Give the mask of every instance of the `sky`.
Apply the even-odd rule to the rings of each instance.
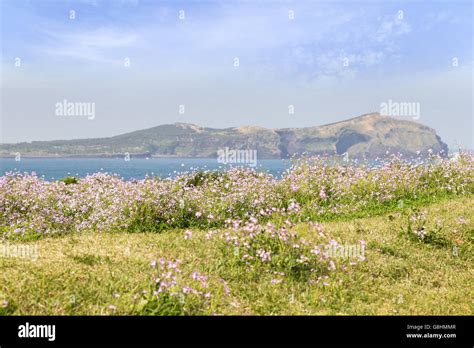
[[[212,0],[206,1],[80,0],[0,0],[1,44],[1,92],[0,143],[11,143],[25,141],[105,137],[164,124],[182,122],[217,128],[257,125],[272,128],[315,126],[339,121],[367,113],[380,111],[382,103],[416,103],[420,111],[417,116],[405,114],[389,116],[419,122],[433,128],[451,148],[464,147],[474,149],[473,107],[473,1],[374,1],[260,1]],[[58,114],[58,102],[94,104],[94,117],[77,112],[72,115]]]

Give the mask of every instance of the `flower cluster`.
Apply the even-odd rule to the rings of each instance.
[[[263,225],[258,223],[255,219],[246,222],[236,221],[228,221],[230,229],[222,233],[221,237],[223,242],[222,249],[226,261],[235,263],[260,272],[262,268],[270,270],[275,274],[307,280],[312,276],[329,278],[328,274],[338,269],[345,270],[350,265],[354,265],[364,260],[363,258],[335,258],[330,247],[338,247],[339,243],[335,240],[328,237],[324,232],[324,227],[317,223],[311,223],[310,228],[314,233],[319,243],[311,243],[292,230],[293,224],[287,220],[280,228],[269,222]],[[276,284],[281,280],[272,281]]]
[[[409,163],[397,158],[373,167],[345,165],[330,165],[322,158],[301,159],[279,180],[266,173],[247,168],[234,168],[224,172],[200,171],[182,174],[174,178],[163,179],[151,177],[141,180],[126,181],[114,175],[98,173],[80,179],[48,182],[34,174],[8,173],[0,178],[0,236],[7,238],[30,236],[40,237],[52,234],[91,230],[159,231],[171,228],[222,228],[227,220],[266,223],[276,216],[293,221],[313,221],[325,216],[355,213],[383,206],[396,206],[397,202],[441,195],[461,195],[474,193],[473,156],[465,153],[453,161],[438,158],[422,163]],[[268,261],[272,256],[263,248],[260,253]]]
[[[158,261],[152,261],[151,266],[155,272],[152,277],[152,285],[150,291],[144,291],[146,303],[142,310],[151,314],[170,315],[193,314],[204,312],[208,306],[211,295],[208,284],[208,278],[199,272],[195,271],[188,275],[184,274],[181,268],[182,260],[166,260],[162,258]]]
[[[450,233],[446,233],[444,224],[438,224],[434,225],[429,224],[425,211],[420,211],[416,209],[408,216],[407,222],[406,229],[405,233],[408,234],[409,238],[413,240],[437,246],[446,246],[451,244],[449,234]]]
[[[309,158],[298,162],[283,179],[281,185],[285,186],[286,201],[292,200],[298,203],[302,208],[299,215],[305,217],[348,214],[377,206],[387,206],[394,205],[401,200],[412,200],[443,195],[457,195],[472,194],[474,190],[474,157],[468,153],[462,153],[456,161],[440,158],[434,155],[429,160],[412,162],[404,161],[401,156],[393,156],[388,160],[379,163],[370,167],[365,165],[328,165],[324,158]]]

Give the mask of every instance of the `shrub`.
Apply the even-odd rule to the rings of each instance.
[[[68,177],[63,178],[58,181],[63,182],[67,185],[74,184],[78,184],[79,180],[77,179],[79,178],[73,177],[68,176]]]

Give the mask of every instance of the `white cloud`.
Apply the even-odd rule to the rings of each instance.
[[[57,58],[64,57],[87,61],[105,63],[119,63],[123,61],[123,54],[118,56],[117,51],[120,50],[130,49],[136,47],[140,44],[140,38],[136,33],[123,31],[118,29],[107,27],[101,27],[94,30],[83,32],[58,32],[46,31],[44,32],[48,39],[48,44],[39,49],[46,54]]]
[[[432,29],[440,25],[445,24],[454,24],[459,22],[459,17],[453,13],[449,11],[440,11],[438,12],[432,12],[428,13],[421,19],[420,24],[420,28],[427,31]]]

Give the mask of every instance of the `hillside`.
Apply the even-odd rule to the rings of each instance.
[[[164,125],[106,138],[70,140],[42,141],[13,144],[0,144],[0,156],[14,156],[15,152],[25,156],[43,156],[47,157],[64,156],[121,156],[126,153],[137,156],[215,157],[218,149],[226,147],[233,149],[248,149],[257,150],[259,159],[282,158],[304,153],[311,155],[341,155],[347,152],[352,157],[360,157],[373,158],[384,155],[388,150],[390,153],[399,152],[407,156],[414,156],[419,151],[424,154],[430,149],[435,153],[448,151],[447,147],[433,129],[415,122],[382,116],[376,112],[328,125],[303,128],[270,129],[254,126],[220,129],[201,127],[193,124],[179,123]]]

